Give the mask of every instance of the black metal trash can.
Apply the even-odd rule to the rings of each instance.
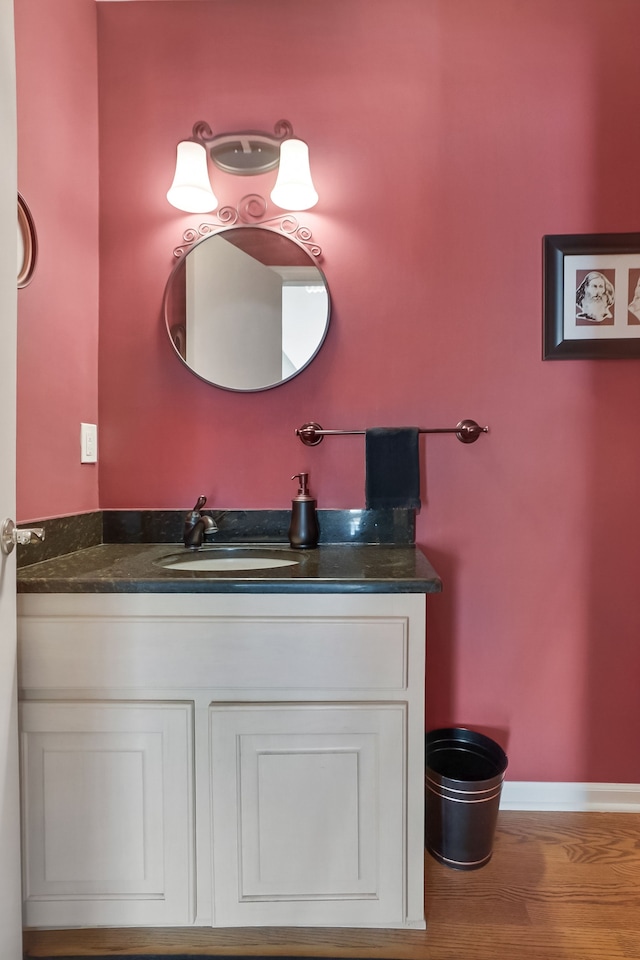
[[[435,859],[448,866],[463,870],[477,869],[489,861],[493,851],[493,842],[503,781],[508,762],[507,756],[498,744],[482,734],[463,728],[448,728],[428,732],[426,738],[426,848]]]

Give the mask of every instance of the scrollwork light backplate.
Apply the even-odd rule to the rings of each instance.
[[[273,216],[266,216],[268,202],[260,194],[248,194],[240,200],[236,206],[228,205],[221,207],[215,214],[215,221],[202,223],[196,228],[189,228],[184,232],[182,244],[176,247],[173,252],[175,257],[182,257],[196,243],[205,237],[219,232],[228,227],[248,225],[263,226],[272,226],[299,243],[317,260],[322,259],[322,249],[313,239],[311,229],[300,224],[296,217],[290,213],[277,214]]]

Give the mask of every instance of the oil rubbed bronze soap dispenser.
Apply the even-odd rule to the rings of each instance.
[[[290,543],[292,548],[301,549],[316,548],[319,537],[319,530],[316,509],[317,502],[308,492],[308,473],[295,474],[291,479],[299,479],[298,495],[292,500],[291,520],[288,534]]]

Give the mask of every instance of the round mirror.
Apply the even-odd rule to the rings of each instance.
[[[294,377],[310,363],[323,343],[329,323],[330,303],[326,280],[316,261],[301,243],[286,235],[261,226],[240,226],[221,230],[197,242],[176,264],[165,289],[164,307],[167,329],[174,348],[181,360],[200,378],[221,388],[238,391],[257,391],[272,388]]]

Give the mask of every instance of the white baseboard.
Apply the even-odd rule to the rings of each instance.
[[[516,810],[640,812],[640,784],[581,783],[571,782],[541,782],[505,781],[502,788],[500,810]]]

